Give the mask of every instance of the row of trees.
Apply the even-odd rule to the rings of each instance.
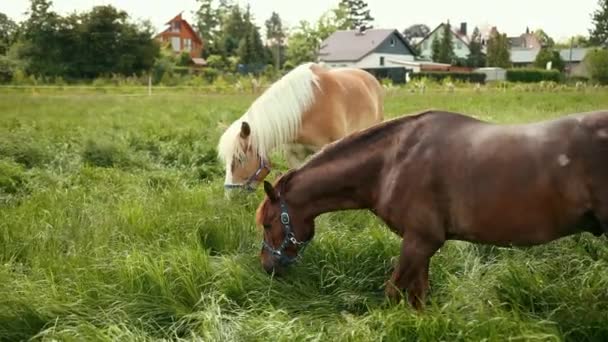
[[[286,65],[292,66],[315,59],[315,54],[319,46],[320,42],[338,29],[356,29],[363,26],[370,29],[374,19],[371,15],[367,3],[362,0],[341,0],[337,7],[322,15],[316,23],[302,21],[294,28],[289,36],[289,49],[283,44],[288,34],[278,13],[273,12],[270,18],[265,21],[266,37],[266,45],[261,42],[260,28],[255,25],[249,7],[243,9],[238,5],[229,0],[220,0],[218,5],[214,7],[215,0],[197,0],[198,8],[195,14],[196,26],[201,36],[206,38],[207,46],[204,57],[209,59],[214,67],[221,68],[231,65],[230,61],[238,60],[239,63],[251,65],[263,65],[271,63],[278,69],[282,68]]]
[[[29,74],[50,77],[85,79],[113,73],[128,75],[136,74],[151,69],[159,52],[159,45],[151,39],[153,32],[152,26],[148,22],[136,23],[130,22],[127,13],[110,6],[98,6],[88,12],[61,16],[51,9],[51,0],[31,0],[29,18],[20,24],[16,24],[4,15],[0,15],[0,54],[4,55],[1,63],[5,70],[8,63],[13,67],[17,66]]]

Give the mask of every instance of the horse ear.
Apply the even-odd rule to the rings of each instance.
[[[264,181],[264,190],[271,201],[271,202],[275,202],[278,198],[278,197],[275,190],[272,185],[268,181]]]
[[[242,121],[240,136],[245,139],[245,138],[249,137],[250,133],[251,133],[251,129],[248,123],[244,121],[243,123]]]

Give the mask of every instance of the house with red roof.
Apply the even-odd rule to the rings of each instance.
[[[180,13],[164,25],[169,25],[169,27],[154,38],[158,40],[164,45],[169,46],[174,53],[178,55],[184,52],[189,53],[195,65],[205,65],[206,63],[202,56],[204,46],[203,41],[201,38],[187,21],[182,17],[182,13]]]

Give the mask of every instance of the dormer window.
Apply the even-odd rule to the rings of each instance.
[[[393,47],[395,46],[395,38],[391,38],[390,41],[390,46]]]

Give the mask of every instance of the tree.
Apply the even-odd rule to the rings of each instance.
[[[204,57],[208,57],[212,50],[217,32],[217,28],[219,24],[218,15],[218,10],[212,7],[212,0],[196,0],[200,4],[198,10],[194,13],[197,31],[205,43],[206,47],[204,50]]]
[[[318,31],[306,21],[300,21],[299,25],[293,30],[289,37],[289,45],[287,51],[287,60],[286,64],[296,66],[305,62],[309,62],[314,60],[319,46]]]
[[[23,45],[18,56],[27,61],[26,70],[30,74],[46,76],[58,76],[74,78],[92,78],[113,73],[127,75],[138,74],[151,69],[159,52],[158,43],[152,39],[153,27],[148,21],[138,24],[128,22],[128,14],[111,6],[96,6],[89,12],[61,17],[50,10],[50,2],[45,0],[32,0],[30,17],[26,20],[23,36]]]
[[[598,0],[598,4],[599,8],[592,15],[592,22],[594,26],[590,31],[590,42],[595,45],[600,45],[604,46],[608,45],[608,0]]]
[[[272,53],[275,66],[276,69],[280,69],[284,58],[284,52],[283,45],[286,34],[283,28],[282,20],[277,12],[273,12],[270,18],[265,22],[266,32],[266,37],[269,42]]]
[[[604,85],[608,84],[608,50],[604,49],[595,49],[588,52],[585,58],[584,62],[588,68],[591,79]]]
[[[554,47],[554,48],[567,49],[571,47],[576,48],[588,47],[590,45],[589,38],[582,35],[576,35],[556,43]]]
[[[538,68],[545,69],[548,62],[551,62],[552,66],[551,65],[552,69],[556,69],[562,72],[565,68],[565,64],[560,55],[558,51],[548,47],[543,47],[539,52],[535,60],[534,66]]]
[[[488,41],[487,54],[487,66],[494,67],[509,68],[511,65],[510,57],[509,44],[506,34],[501,34],[498,32],[494,32],[490,37]]]
[[[406,40],[411,41],[412,38],[421,38],[425,37],[430,33],[430,29],[427,25],[423,24],[415,24],[410,26],[403,31],[403,35]]]
[[[538,40],[541,44],[542,47],[553,47],[555,44],[554,40],[545,32],[541,29],[538,29],[533,32],[533,34]]]
[[[481,36],[479,29],[476,26],[471,36],[469,47],[470,52],[467,58],[467,65],[470,67],[476,68],[485,66],[486,62],[485,57],[482,51]]]
[[[369,29],[374,27],[371,24],[374,20],[370,13],[370,11],[368,8],[368,4],[363,0],[341,0],[339,4],[339,8],[346,12],[346,24],[348,28],[353,30],[363,28],[363,27]]]
[[[0,13],[0,55],[5,55],[10,47],[14,43],[16,36],[18,27],[16,23],[9,18],[4,13]]]
[[[432,44],[433,57],[433,61],[440,63],[452,63],[455,58],[455,54],[453,48],[453,34],[451,30],[451,26],[448,21],[448,23],[443,25],[443,28],[441,32],[441,38],[435,38]]]
[[[436,37],[434,37],[431,46],[431,54],[432,52],[431,58],[433,61],[438,62],[440,57],[441,50],[441,46],[440,39]]]

